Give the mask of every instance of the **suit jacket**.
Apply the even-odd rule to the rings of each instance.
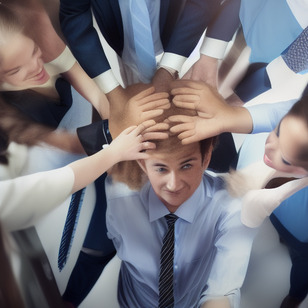
[[[92,25],[92,9],[101,32],[106,40],[120,57],[123,49],[123,28],[118,0],[61,0],[60,5],[60,19],[62,30],[73,53],[81,65],[91,78],[95,77],[106,71],[110,68],[107,58],[100,43],[98,35]],[[188,57],[193,50],[205,29],[213,19],[220,6],[220,1],[214,0],[165,0],[161,1],[160,14],[160,33],[164,51]],[[237,2],[240,0],[228,0],[225,2]]]

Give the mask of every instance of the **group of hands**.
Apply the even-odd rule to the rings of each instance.
[[[226,121],[231,115],[234,108],[227,103],[214,87],[202,81],[195,81],[182,79],[173,81],[168,84],[169,91],[157,92],[154,86],[143,84],[136,84],[126,88],[126,94],[131,97],[124,103],[120,103],[110,104],[109,130],[115,142],[119,144],[119,151],[125,152],[126,160],[135,159],[146,159],[148,156],[145,150],[154,149],[155,145],[151,140],[167,139],[170,134],[177,135],[183,145],[189,144],[195,142],[218,135],[226,130]],[[158,118],[160,119],[164,112],[171,107],[171,103],[177,107],[195,111],[193,115],[174,114],[165,118],[163,122],[154,120]],[[130,149],[133,157],[129,156]]]

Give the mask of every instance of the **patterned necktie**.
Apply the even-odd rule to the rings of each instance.
[[[166,234],[163,239],[163,245],[161,250],[160,261],[159,291],[159,308],[167,308],[173,307],[174,302],[173,289],[173,269],[174,247],[174,229],[175,223],[178,218],[175,214],[169,214],[165,216],[168,226],[168,230]]]
[[[128,65],[133,67],[133,61],[136,65],[136,68],[140,76],[139,75],[141,82],[150,82],[156,70],[156,63],[155,54],[152,31],[151,22],[147,5],[145,0],[119,0],[123,23],[125,41],[124,45],[123,58],[128,49],[135,49],[135,56],[132,60],[128,55],[126,60],[129,61]]]
[[[77,223],[81,205],[83,200],[84,193],[86,188],[83,188],[73,194],[71,200],[63,231],[59,250],[58,259],[58,267],[60,271],[64,268],[69,254]]]
[[[308,54],[307,50],[308,46],[308,27],[306,27],[294,42],[282,53],[282,57],[290,69],[296,73],[303,74],[307,73],[308,71]]]

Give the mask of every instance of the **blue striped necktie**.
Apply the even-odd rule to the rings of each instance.
[[[83,199],[84,194],[86,187],[73,194],[71,200],[68,211],[63,231],[59,249],[58,260],[58,267],[60,271],[63,269],[67,261],[70,251],[75,232],[78,220],[80,210]]]
[[[150,82],[155,72],[156,68],[155,50],[154,47],[153,39],[151,22],[147,5],[145,0],[119,0],[119,3],[121,11],[123,24],[123,28],[125,40],[124,48],[134,49],[135,53],[134,61],[136,65],[142,82]],[[125,49],[123,53],[126,53]],[[129,65],[133,67],[133,64]]]
[[[159,308],[169,308],[173,307],[174,303],[173,288],[173,270],[174,248],[174,231],[175,223],[178,218],[175,214],[169,214],[165,216],[168,225],[168,229],[166,234],[163,239],[163,245],[161,250],[160,261],[159,289]]]

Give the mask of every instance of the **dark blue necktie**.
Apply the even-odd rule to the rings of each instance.
[[[174,248],[174,227],[175,223],[178,218],[175,214],[170,214],[165,216],[168,226],[168,230],[166,234],[163,239],[163,245],[161,250],[160,261],[159,291],[159,308],[169,308],[173,307],[174,303],[173,288],[173,270]]]
[[[59,250],[58,259],[58,267],[60,271],[63,269],[67,261],[74,236],[78,220],[80,210],[83,199],[85,188],[73,193],[71,200],[63,231]]]

